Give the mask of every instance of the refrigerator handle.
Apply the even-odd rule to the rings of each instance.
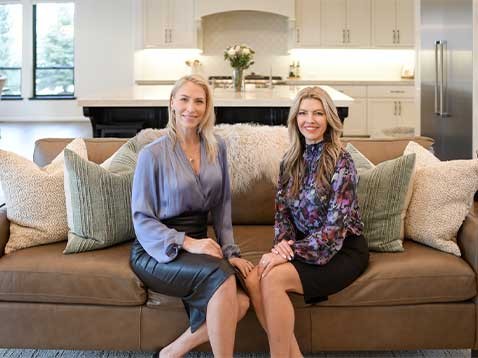
[[[438,79],[439,73],[438,66],[439,68],[438,59],[438,46],[439,48],[440,41],[435,41],[435,75],[434,94],[434,110],[435,114],[439,114],[438,107],[438,84],[439,80]]]
[[[444,117],[448,117],[448,113],[446,111],[446,105],[447,101],[446,100],[447,89],[446,76],[447,78],[446,69],[446,52],[444,60],[444,53],[447,49],[447,41],[440,41],[440,97],[440,116]]]

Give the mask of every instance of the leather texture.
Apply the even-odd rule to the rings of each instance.
[[[10,228],[10,223],[7,217],[7,210],[5,206],[1,208],[0,209],[0,257],[4,255],[4,250],[6,245],[9,238]]]
[[[83,305],[79,304],[56,304],[20,302],[0,302],[0,317],[2,317],[0,327],[0,347],[5,348],[67,349],[84,350],[103,350],[140,351],[140,320],[142,306]]]
[[[131,242],[115,246],[107,249],[70,255],[62,254],[66,242],[56,243],[19,250],[0,259],[0,301],[34,302],[53,303],[86,304],[93,305],[97,304],[117,306],[135,306],[142,305],[146,300],[146,293],[142,283],[130,268],[129,261]]]

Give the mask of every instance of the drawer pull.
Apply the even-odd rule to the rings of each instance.
[[[403,90],[390,90],[390,93],[405,93],[405,91]]]

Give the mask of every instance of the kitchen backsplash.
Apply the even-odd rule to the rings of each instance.
[[[253,16],[246,11],[238,11],[207,16],[202,20],[203,38],[203,53],[184,50],[140,50],[135,53],[135,80],[173,80],[185,74],[190,73],[191,69],[184,63],[188,60],[197,59],[202,63],[198,70],[205,76],[216,75],[230,75],[232,69],[223,58],[223,52],[226,47],[238,43],[244,43],[256,50],[255,63],[245,73],[253,72],[264,75],[274,74],[287,78],[290,63],[299,61],[301,68],[301,78],[307,80],[359,80],[363,79],[376,80],[399,80],[402,66],[413,66],[415,59],[415,50],[343,49],[317,49],[288,51],[288,29],[289,23],[286,17],[267,13],[254,12]]]

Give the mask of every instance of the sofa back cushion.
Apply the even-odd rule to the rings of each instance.
[[[247,186],[246,190],[233,193],[232,200],[232,218],[234,224],[272,224],[274,219],[275,182],[265,176],[261,179],[255,179]],[[432,139],[424,137],[375,139],[367,138],[344,138],[342,140],[344,144],[351,143],[361,152],[375,164],[401,156],[407,144],[412,139],[426,148],[429,149],[433,143]],[[88,151],[88,160],[100,164],[118,150],[118,148],[128,140],[116,138],[89,138],[85,140]],[[61,151],[72,139],[60,139],[48,138],[39,140],[35,143],[34,160],[38,165],[45,165]],[[240,144],[241,142],[237,136],[239,131],[234,135],[229,134],[226,143]],[[246,126],[242,125],[240,130],[245,131]],[[277,135],[272,139],[277,141]],[[274,132],[270,131],[271,137]],[[224,128],[219,129],[224,132]],[[228,153],[233,151],[229,149]]]

